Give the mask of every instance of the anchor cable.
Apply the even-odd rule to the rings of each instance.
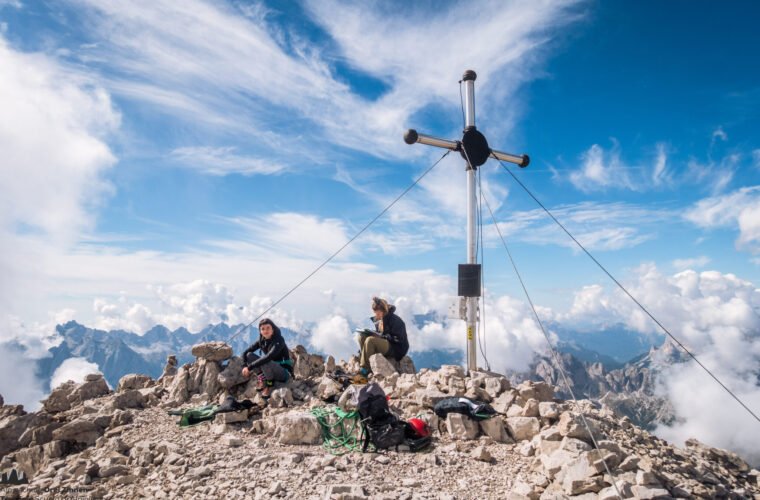
[[[230,337],[225,342],[226,345],[237,336],[256,322],[285,299],[332,260],[369,228],[374,223],[396,204],[405,195],[414,187],[448,155],[452,151],[447,151],[420,175],[403,191],[384,208],[372,219],[361,228],[357,233],[338,249],[322,262],[307,275],[257,316],[249,323],[241,327]],[[205,357],[209,356],[221,348],[221,346],[208,353]]]
[[[612,483],[620,499],[624,498],[617,486],[617,481],[606,461],[587,420],[577,400],[563,368],[558,358],[557,354],[545,329],[538,315],[534,305],[516,265],[509,249],[497,223],[487,199],[484,198],[488,210],[517,277],[519,281],[537,322],[547,342],[551,354],[557,367],[561,373],[564,384],[571,396],[577,410],[607,472],[612,479]]]
[[[737,396],[722,382],[682,343],[661,323],[598,261],[557,219],[536,197],[515,175],[501,159],[499,161],[501,165],[522,188],[576,244],[638,307],[665,333],[687,354],[750,414],[756,420],[760,423],[760,418]]]

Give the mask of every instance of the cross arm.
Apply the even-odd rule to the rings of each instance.
[[[412,144],[419,143],[456,151],[461,150],[461,145],[460,141],[449,140],[423,134],[419,134],[415,129],[410,129],[405,132],[404,137],[405,142],[410,145]]]

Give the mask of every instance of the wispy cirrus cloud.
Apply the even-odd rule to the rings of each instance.
[[[83,17],[92,25],[94,44],[79,56],[101,72],[110,88],[122,95],[159,105],[165,111],[200,118],[200,123],[224,124],[230,132],[256,133],[272,129],[283,138],[292,135],[287,129],[309,130],[307,139],[313,147],[325,137],[331,144],[365,150],[380,157],[401,157],[416,154],[403,147],[399,137],[410,116],[432,103],[444,103],[452,113],[458,104],[456,82],[469,66],[481,70],[479,82],[503,98],[534,73],[526,70],[552,35],[551,28],[561,27],[582,17],[571,10],[577,2],[506,3],[485,1],[478,4],[476,20],[458,15],[459,9],[442,10],[431,18],[426,12],[424,24],[403,8],[386,9],[381,6],[307,2],[308,14],[326,30],[340,53],[335,55],[329,46],[320,48],[293,32],[271,10],[195,0],[182,3],[164,1],[131,3],[83,0]],[[374,76],[388,88],[378,97],[363,97],[361,90],[350,86],[337,70],[335,61],[345,62],[358,72]],[[508,68],[521,63],[521,72],[509,72]],[[475,37],[470,27],[474,21],[480,26]],[[456,34],[466,36],[468,44],[462,44]],[[441,54],[440,58],[428,58],[429,53]]]
[[[702,256],[692,258],[676,259],[672,261],[672,265],[676,270],[680,271],[688,269],[697,269],[705,267],[711,260],[708,256]]]
[[[244,175],[251,175],[258,174],[267,175],[282,172],[287,167],[267,159],[235,154],[236,147],[208,147],[200,146],[177,148],[171,152],[171,156],[180,166],[215,175],[225,175],[237,173]]]
[[[551,211],[581,243],[589,249],[604,250],[616,250],[633,247],[655,237],[657,224],[666,221],[678,219],[676,215],[665,209],[651,208],[619,202],[609,203],[583,202],[567,206],[549,207]],[[541,208],[533,210],[514,213],[504,220],[498,222],[500,230],[505,237],[510,236],[526,242],[543,245],[557,245],[577,249],[576,245],[548,217]],[[492,239],[499,238],[491,226],[486,234]],[[648,222],[642,226],[642,221]]]

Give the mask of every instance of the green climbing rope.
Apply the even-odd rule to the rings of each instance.
[[[361,417],[357,411],[346,412],[339,407],[333,406],[321,406],[311,410],[311,412],[317,419],[322,427],[324,440],[323,445],[324,449],[335,455],[342,455],[353,450],[362,452],[364,431],[363,427],[359,438],[353,433],[357,429],[357,425],[361,426]],[[375,451],[374,447],[371,443],[367,451]]]

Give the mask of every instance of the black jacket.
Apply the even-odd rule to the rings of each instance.
[[[260,335],[259,339],[255,343],[251,345],[243,352],[241,356],[245,364],[246,355],[260,349],[263,355],[251,363],[247,364],[248,369],[251,370],[255,367],[265,364],[269,361],[280,362],[289,360],[289,350],[278,326],[273,326],[273,334],[271,338],[267,339]]]
[[[382,321],[383,327],[383,331],[378,333],[391,344],[388,354],[397,360],[401,360],[407,353],[409,349],[409,345],[406,331],[405,324],[401,318],[394,314],[396,309],[395,306],[391,306],[388,313],[384,316]]]

